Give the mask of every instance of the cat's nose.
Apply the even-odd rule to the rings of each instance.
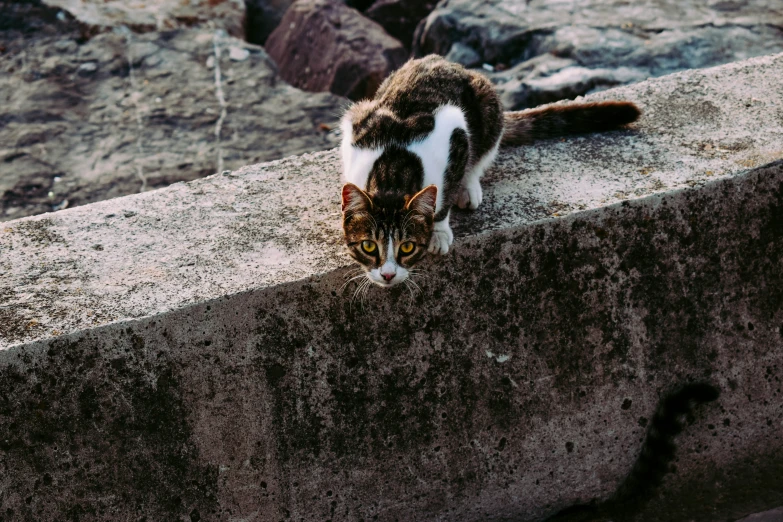
[[[385,281],[389,282],[390,281],[394,278],[396,274],[394,273],[381,273],[381,274]]]

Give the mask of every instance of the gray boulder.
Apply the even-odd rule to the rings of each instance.
[[[565,97],[570,98],[619,84],[628,83],[685,69],[707,67],[783,51],[783,12],[766,0],[715,2],[705,0],[630,2],[621,0],[449,0],[443,2],[417,27],[413,50],[419,56],[431,53],[457,57],[469,56],[474,63],[491,65],[497,71],[490,75],[498,85],[509,108],[518,109]],[[530,60],[538,57],[538,63],[551,63],[545,70],[531,66]],[[520,70],[513,66],[526,63]],[[571,60],[567,64],[558,59]]]
[[[482,59],[480,54],[470,47],[460,42],[455,42],[450,48],[448,53],[445,58],[453,62],[458,63],[466,67],[473,67],[481,65]]]
[[[261,48],[214,31],[183,29],[160,33],[105,32],[82,44],[77,33],[23,39],[0,32],[6,52],[0,64],[0,185],[0,220],[11,219],[156,188],[256,163],[335,146],[339,141],[332,129],[346,100],[328,93],[304,93],[281,80],[272,61]],[[216,64],[220,73],[220,82],[216,82]]]
[[[591,68],[580,65],[578,61],[570,58],[561,58],[549,53],[532,58],[506,71],[488,74],[495,84],[505,107],[510,110],[519,110],[565,99],[571,99],[589,92],[595,92],[616,86],[644,80],[650,76],[648,70],[622,66],[615,68],[599,67]]]

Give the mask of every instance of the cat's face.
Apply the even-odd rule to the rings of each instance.
[[[369,280],[381,286],[390,287],[400,283],[409,277],[410,271],[426,254],[428,244],[432,235],[437,193],[437,187],[432,185],[413,195],[398,197],[371,196],[355,185],[348,183],[343,187],[342,196],[343,227],[345,240],[349,255],[363,267]]]

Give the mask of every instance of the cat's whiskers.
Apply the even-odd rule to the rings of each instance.
[[[371,280],[368,277],[366,280],[359,284],[353,295],[351,302],[351,307],[358,296],[363,310],[364,299],[368,290],[370,285],[372,284]]]
[[[363,270],[359,269],[362,273],[353,277],[349,279],[340,287],[339,292],[342,292],[347,285],[353,281],[354,281],[360,278],[365,277],[365,275]]]
[[[412,279],[414,276],[422,279],[426,281],[430,281],[430,274],[421,269],[417,269],[413,268],[409,270],[409,277]]]
[[[411,285],[413,285],[419,293],[422,293],[422,290],[420,286],[410,277],[407,280],[406,278],[406,283],[408,283]]]
[[[367,296],[367,294],[369,290],[372,285],[372,283],[369,278],[368,278],[360,298],[360,303],[362,307],[363,310],[364,306],[364,303]]]
[[[411,281],[407,279],[405,280],[404,281],[405,285],[408,290],[410,294],[410,299],[409,304],[407,309],[410,310],[414,303],[415,295],[413,288],[411,285],[412,281]]]
[[[347,278],[353,275],[362,272],[363,274],[364,270],[360,267],[354,267],[350,269],[345,272],[344,277]]]
[[[353,304],[362,288],[366,283],[365,280],[358,285],[353,294],[351,300],[351,306],[352,308]]]

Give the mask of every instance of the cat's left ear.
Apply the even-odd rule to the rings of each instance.
[[[372,207],[372,202],[367,194],[357,186],[351,183],[346,183],[342,189],[342,212],[345,213],[349,210],[359,210],[363,209],[368,210]]]
[[[436,208],[437,196],[437,185],[430,185],[411,197],[405,208],[407,210],[412,210],[420,213],[426,216],[434,216]]]

